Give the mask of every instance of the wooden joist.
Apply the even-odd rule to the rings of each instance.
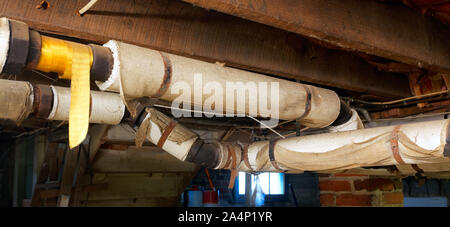
[[[403,5],[381,3],[376,1],[346,0],[261,0],[257,1],[249,0],[183,0],[195,5],[233,15],[320,40],[346,49],[360,51],[429,69],[433,71],[450,72],[450,28],[431,18],[422,16],[421,14]]]
[[[293,33],[239,18],[203,9],[184,2],[170,0],[138,0],[131,2],[127,0],[116,0],[100,1],[81,17],[75,12],[87,2],[71,0],[53,0],[47,9],[37,9],[35,1],[2,0],[0,4],[0,15],[23,21],[38,30],[101,43],[113,39],[168,52],[211,62],[220,62],[230,66],[334,87],[364,93],[388,97],[402,97],[410,95],[407,78],[399,74],[380,72],[360,58],[344,51],[325,48]]]

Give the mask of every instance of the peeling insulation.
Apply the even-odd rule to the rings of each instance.
[[[174,156],[179,159],[183,161],[186,159],[187,155],[193,144],[197,140],[198,136],[197,135],[181,125],[176,123],[170,118],[166,116],[160,112],[150,108],[145,110],[148,114],[140,126],[136,133],[136,145],[141,147],[146,137],[150,142],[151,142]],[[167,128],[172,127],[171,130]]]
[[[441,120],[401,125],[364,129],[360,129],[295,137],[284,139],[268,141],[261,141],[241,146],[237,144],[216,142],[206,148],[202,146],[195,148],[194,142],[198,142],[194,133],[178,124],[173,129],[169,129],[173,121],[168,117],[154,109],[147,109],[148,114],[138,130],[136,138],[140,138],[139,146],[145,138],[184,162],[189,155],[199,156],[202,152],[218,154],[216,169],[227,169],[251,172],[287,172],[296,173],[306,171],[337,171],[364,167],[439,163],[450,162],[449,154],[445,148],[449,126],[449,120]],[[184,138],[179,140],[172,137],[173,133],[177,133]],[[169,139],[161,144],[161,139],[165,137]],[[355,122],[355,118],[351,118],[348,122]],[[355,126],[362,127],[356,122]],[[209,151],[213,149],[213,153]]]
[[[394,154],[395,150],[392,146],[393,132],[398,126],[383,127],[333,133],[306,136],[286,139],[278,141],[274,147],[276,160],[284,169],[308,170],[308,171],[349,169],[353,168],[375,166],[384,166],[400,164],[413,164],[440,163],[444,160],[450,160],[444,156],[444,149],[446,142],[449,120],[441,120],[439,121],[424,122],[412,124],[401,125],[398,131],[398,152],[400,159],[396,158]],[[252,144],[248,150],[258,150],[263,153],[260,156],[264,157],[267,149],[267,142],[266,145],[253,148]],[[256,166],[260,167],[268,165],[264,162],[265,158],[257,159]]]

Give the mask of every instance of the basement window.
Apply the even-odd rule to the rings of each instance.
[[[271,195],[285,195],[285,178],[283,173],[261,173],[257,175],[250,175],[251,179],[251,185],[246,184],[246,172],[240,172],[237,180],[238,192],[239,195],[245,195],[247,187],[250,187],[250,190],[252,190],[256,183],[256,178],[259,177],[260,186],[262,190],[266,196]]]

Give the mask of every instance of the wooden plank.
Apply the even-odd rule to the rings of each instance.
[[[182,162],[168,153],[156,147],[145,147],[145,148],[125,150],[126,151],[118,150],[112,150],[102,149],[99,151],[95,160],[92,164],[92,171],[96,173],[141,173],[164,172],[194,172],[198,169],[196,165],[188,162]]]
[[[67,207],[69,206],[73,184],[74,179],[75,175],[77,169],[78,157],[80,153],[80,146],[77,146],[76,148],[70,149],[67,150],[65,156],[61,181],[61,185],[60,187],[57,206],[60,207]]]
[[[162,173],[160,174],[95,174],[92,180],[92,184],[102,184],[107,183],[108,185],[107,190],[101,191],[94,191],[89,194],[87,200],[113,200],[124,199],[147,198],[170,197],[181,195],[182,187],[183,176],[171,173]]]
[[[40,206],[41,200],[41,190],[42,189],[37,186],[40,185],[45,184],[49,178],[50,174],[50,172],[55,170],[51,170],[49,169],[54,168],[51,163],[52,163],[52,159],[56,159],[56,152],[58,148],[58,144],[56,143],[48,143],[46,146],[45,151],[44,160],[41,166],[36,182],[31,203],[31,206]]]
[[[350,50],[355,50],[395,60],[435,71],[450,72],[450,31],[448,27],[405,6],[401,5],[379,3],[375,1],[345,0],[263,0],[256,1],[249,0],[183,0],[208,9],[212,9],[303,35],[316,39]]]
[[[309,41],[295,34],[228,15],[206,10],[183,2],[168,0],[137,0],[132,3],[127,0],[116,0],[100,1],[81,18],[74,12],[87,2],[72,0],[54,0],[48,9],[36,9],[36,3],[32,1],[2,0],[0,4],[0,15],[23,21],[38,30],[99,42],[105,42],[111,38],[142,46],[212,62],[221,62],[229,66],[335,87],[365,93],[389,97],[400,97],[409,96],[408,81],[404,75],[384,72],[379,72],[372,66],[358,57],[343,51],[324,48]]]

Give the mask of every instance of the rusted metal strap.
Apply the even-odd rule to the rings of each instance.
[[[248,159],[248,149],[249,145],[247,144],[245,144],[244,147],[242,155],[242,159],[244,160],[244,163],[249,170],[253,172],[254,170],[252,168]]]
[[[312,96],[311,91],[309,87],[306,86],[304,87],[307,95],[306,98],[305,106],[305,110],[303,114],[298,118],[295,120],[298,122],[304,118],[310,113],[311,109],[311,104]]]
[[[237,169],[237,158],[233,148],[231,145],[227,145],[227,147],[229,151],[231,154],[232,163],[231,168],[231,174],[229,183],[228,188],[231,189],[234,187],[235,180],[238,172]]]
[[[225,169],[229,168],[230,165],[232,160],[231,159],[231,155],[232,157],[231,151],[227,145],[226,148],[228,153],[227,160],[227,161],[224,166],[223,168]]]
[[[33,106],[34,106],[33,112],[36,117],[44,119],[48,118],[53,106],[53,92],[50,86],[46,85],[37,85],[33,87],[34,97],[34,102]]]
[[[158,147],[161,148],[162,148],[166,141],[169,136],[177,124],[177,122],[173,121],[171,121],[168,126],[164,129],[164,131],[161,136],[157,144]]]
[[[412,164],[411,166],[416,172],[421,174],[425,172],[416,164]]]
[[[274,168],[283,172],[285,172],[285,170],[281,169],[277,163],[275,159],[274,153],[274,149],[275,145],[278,140],[269,140],[269,150],[268,148],[269,154],[269,158],[271,163]]]
[[[165,67],[163,80],[158,91],[151,97],[154,98],[158,98],[164,95],[168,89],[170,85],[171,81],[172,73],[172,64],[170,59],[168,55],[160,52],[164,65],[164,67]]]
[[[303,114],[299,117],[296,120],[296,136],[300,136],[300,130],[301,128],[300,121],[303,119],[310,113],[311,109],[311,102],[312,96],[310,88],[306,86],[304,86],[307,95],[306,97],[305,110]]]
[[[404,160],[401,157],[399,151],[398,137],[398,133],[400,129],[401,125],[399,125],[395,127],[391,135],[390,144],[391,144],[391,148],[393,155],[394,159],[400,164],[405,164]]]

